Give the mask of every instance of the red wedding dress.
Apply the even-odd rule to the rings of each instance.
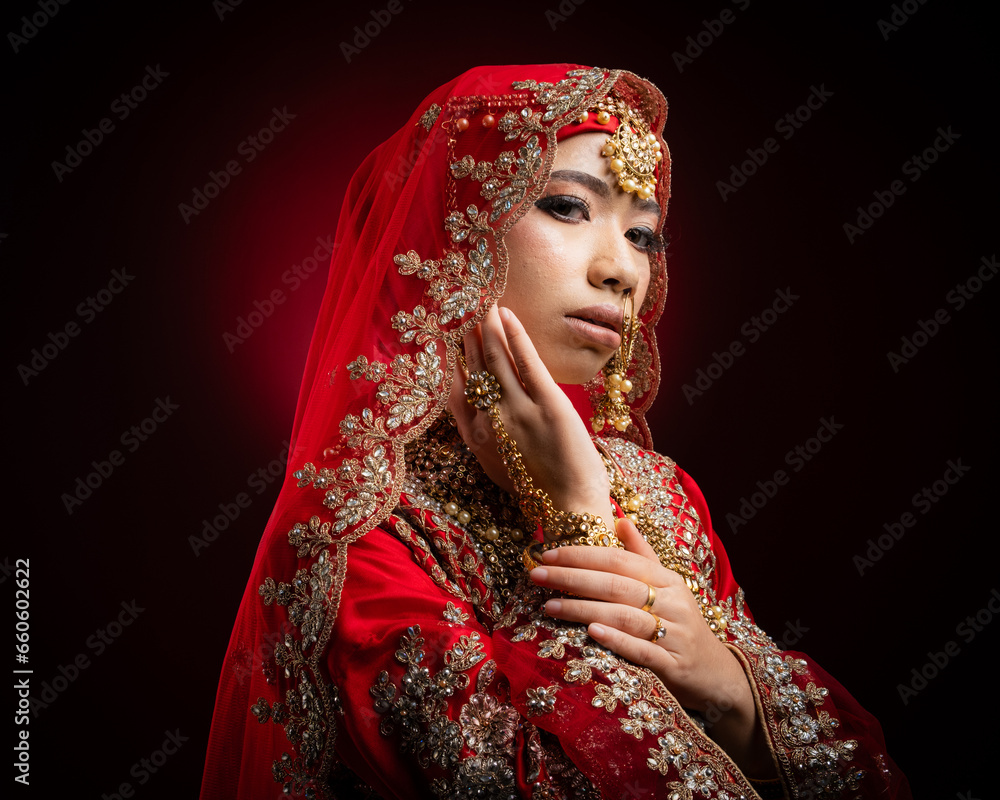
[[[684,710],[656,676],[597,645],[583,627],[546,617],[539,609],[545,593],[527,580],[519,555],[527,541],[516,503],[487,479],[444,412],[462,337],[503,293],[508,261],[503,236],[545,189],[561,130],[611,95],[635,108],[659,138],[666,113],[665,99],[652,84],[626,72],[551,65],[477,68],[432,93],[403,129],[368,156],[348,189],[324,303],[311,347],[293,432],[291,469],[260,547],[223,667],[201,794],[202,800],[292,797],[591,798],[910,798],[906,780],[888,757],[878,723],[814,663],[798,653],[781,652],[753,622],[697,487],[674,463],[652,452],[643,415],[655,395],[659,367],[653,330],[666,295],[663,253],[650,255],[652,281],[639,315],[643,324],[628,397],[635,423],[628,433],[598,440],[623,481],[647,497],[643,512],[659,533],[658,547],[689,562],[704,598],[725,610],[727,643],[745,667],[780,781],[752,784],[705,732],[711,724]],[[663,160],[656,197],[665,215],[669,188],[669,158]]]

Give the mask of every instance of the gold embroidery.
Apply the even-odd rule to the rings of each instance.
[[[357,524],[363,519],[374,514],[381,494],[392,484],[392,478],[385,448],[379,444],[359,462],[354,459],[346,459],[336,471],[325,468],[319,470],[310,462],[294,473],[300,488],[312,484],[315,488],[327,490],[323,501],[324,505],[335,510],[336,521],[331,528],[338,533]],[[372,426],[370,410],[366,409],[361,419],[349,415],[342,423],[342,429],[356,430],[356,426],[360,423],[363,431],[359,434],[351,434],[364,438],[378,436],[378,426],[385,423],[382,417]]]
[[[548,122],[571,113],[576,117],[580,109],[589,107],[590,97],[602,84],[607,75],[604,70],[597,68],[569,70],[566,77],[555,84],[532,80],[514,81],[513,89],[537,91],[536,102],[546,104],[546,110],[542,116],[542,120]]]
[[[298,569],[291,583],[277,582],[271,577],[266,578],[257,591],[266,605],[277,604],[288,608],[288,618],[298,630],[300,639],[289,633],[275,647],[274,660],[291,682],[283,703],[278,701],[269,706],[265,698],[259,698],[250,710],[262,725],[269,720],[284,727],[285,733],[296,752],[295,758],[286,754],[272,763],[272,773],[276,781],[282,783],[286,792],[299,793],[305,789],[321,766],[322,759],[328,745],[336,736],[336,723],[330,711],[342,713],[335,688],[321,680],[315,663],[316,645],[324,625],[329,594],[334,584],[333,567],[324,549],[308,569]],[[289,539],[293,546],[310,547],[308,542],[303,544],[304,531],[313,531],[317,537],[322,538],[321,526],[310,527],[298,525],[289,532]]]
[[[537,135],[529,138],[525,145],[519,148],[516,154],[512,151],[502,152],[493,163],[485,161],[477,163],[468,155],[451,166],[452,174],[459,179],[472,175],[473,180],[481,183],[481,196],[491,201],[492,211],[489,216],[489,222],[493,223],[512,210],[513,206],[522,202],[530,188],[538,183],[536,176],[543,166],[541,146]]]
[[[440,325],[446,325],[453,320],[460,320],[467,314],[473,313],[479,306],[481,293],[487,290],[495,275],[492,254],[483,245],[471,251],[468,262],[460,251],[448,251],[441,261],[428,259],[421,261],[420,256],[413,250],[393,257],[401,275],[415,274],[429,283],[426,293],[435,301],[440,309],[440,314],[428,314],[421,305],[410,314],[399,312],[392,319],[392,328],[404,332],[399,341],[406,343],[413,340],[415,336],[441,335]]]
[[[389,406],[389,415],[385,419],[385,427],[392,430],[425,415],[436,388],[442,384],[444,374],[441,368],[441,359],[433,342],[428,342],[421,352],[417,352],[414,358],[406,354],[397,354],[387,369],[381,362],[369,362],[365,356],[359,356],[347,366],[352,380],[356,380],[363,376],[370,381],[378,383],[376,398],[380,404]]]
[[[418,121],[418,124],[422,126],[425,130],[430,131],[430,130],[440,114],[442,109],[440,105],[436,104],[432,104],[423,114]]]
[[[445,667],[432,673],[424,663],[426,659],[426,643],[419,626],[411,626],[402,635],[395,658],[407,668],[400,681],[399,694],[387,671],[381,672],[370,689],[376,712],[383,716],[380,731],[385,736],[399,735],[402,751],[414,754],[422,768],[434,766],[446,770],[448,777],[431,780],[430,787],[435,796],[455,800],[479,794],[484,785],[492,787],[490,796],[506,796],[515,790],[515,775],[511,762],[511,745],[519,726],[519,716],[515,708],[500,698],[484,693],[496,674],[493,661],[483,662],[477,682],[477,691],[461,706],[456,720],[449,716],[447,699],[470,684],[468,672],[484,659],[483,646],[477,633],[461,636],[444,653]],[[445,620],[455,616],[450,602],[444,612]],[[470,754],[463,754],[463,744]]]
[[[527,700],[527,712],[529,717],[550,713],[554,710],[556,699],[556,694],[561,687],[557,685],[551,685],[547,687],[539,687],[527,690],[526,694]]]

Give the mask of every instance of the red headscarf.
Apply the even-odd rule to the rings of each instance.
[[[397,502],[405,471],[404,444],[422,434],[445,410],[462,338],[503,294],[509,261],[503,237],[545,190],[562,129],[610,95],[631,107],[660,142],[664,158],[657,168],[656,200],[666,217],[671,162],[661,135],[666,113],[665,97],[650,83],[628,72],[560,65],[477,67],[431,93],[396,134],[374,150],[354,175],[343,206],[326,291],[309,352],[293,429],[290,470],[262,541],[231,640],[221,678],[202,797],[274,797],[276,785],[260,786],[259,768],[290,747],[280,726],[258,724],[261,706],[292,689],[285,678],[262,670],[290,632],[285,609],[261,601],[266,576],[297,574],[326,593],[325,604],[301,608],[296,625],[302,633],[300,669],[311,671],[321,696],[301,697],[332,718],[337,704],[320,672],[344,581],[341,550],[382,522]],[[642,325],[629,375],[634,387],[628,398],[634,423],[627,434],[649,447],[649,432],[643,414],[652,403],[660,376],[654,329],[667,292],[664,253],[650,252],[651,283],[639,315]],[[333,743],[319,731],[293,730],[300,771],[322,780]],[[302,558],[311,554],[311,530],[302,529],[299,553],[288,546],[290,529],[316,516],[330,540],[327,553],[304,575]],[[585,391],[599,391],[596,380]]]

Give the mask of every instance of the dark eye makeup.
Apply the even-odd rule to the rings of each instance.
[[[575,223],[590,220],[590,206],[584,199],[571,195],[556,194],[544,196],[535,202],[535,206],[558,220]],[[635,227],[628,230],[624,236],[641,252],[660,252],[666,248],[666,241],[664,236],[647,227]]]

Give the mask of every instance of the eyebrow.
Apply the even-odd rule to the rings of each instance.
[[[609,198],[611,194],[611,187],[604,181],[588,173],[575,170],[558,170],[551,173],[550,180],[555,179],[566,180],[580,184],[592,191],[602,198]],[[641,211],[647,211],[659,217],[661,210],[659,204],[651,198],[644,200],[637,199],[637,208]]]

